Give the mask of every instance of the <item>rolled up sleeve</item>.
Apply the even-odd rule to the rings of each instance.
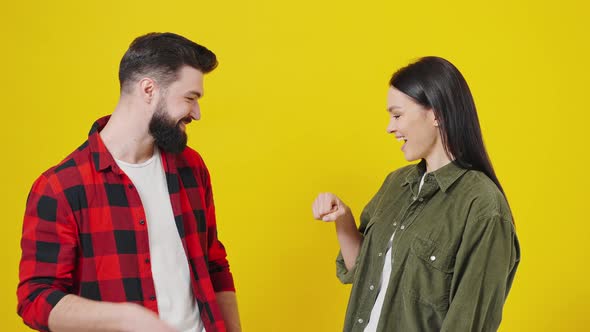
[[[357,257],[357,261],[352,269],[348,270],[345,265],[344,259],[343,258],[341,252],[339,252],[339,253],[336,260],[336,274],[338,279],[344,284],[351,284],[353,281],[356,268],[358,262],[358,258]]]
[[[18,306],[17,311],[27,325],[36,330],[43,331],[48,331],[48,321],[49,315],[54,306],[72,289],[72,273],[76,258],[77,239],[75,223],[64,202],[52,189],[51,183],[45,176],[41,176],[34,184],[29,194],[26,205],[21,243],[22,254],[19,269],[19,283],[17,289]]]

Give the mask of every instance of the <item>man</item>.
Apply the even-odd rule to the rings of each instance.
[[[213,200],[209,173],[199,154],[187,146],[186,125],[200,118],[199,100],[203,95],[203,76],[217,66],[216,56],[206,48],[178,35],[170,33],[151,33],[135,39],[121,60],[119,74],[121,93],[119,102],[111,116],[99,119],[92,127],[87,141],[59,164],[42,174],[33,185],[27,201],[21,246],[20,281],[18,288],[18,312],[28,326],[41,331],[155,331],[161,332],[240,331],[240,326],[233,280],[223,245],[218,240]]]

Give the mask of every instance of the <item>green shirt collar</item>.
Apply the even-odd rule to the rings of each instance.
[[[450,163],[440,168],[435,171],[430,173],[432,177],[434,177],[438,184],[438,185],[443,192],[446,192],[450,186],[460,178],[467,170],[458,166],[455,162],[450,162]],[[418,182],[422,176],[426,171],[426,163],[423,158],[420,163],[416,164],[410,171],[406,177],[405,181],[401,184],[404,186],[408,184]],[[429,177],[427,174],[427,179]]]

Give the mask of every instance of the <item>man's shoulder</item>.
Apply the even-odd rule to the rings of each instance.
[[[89,149],[88,141],[86,141],[59,162],[42,173],[37,181],[42,178],[52,185],[53,188],[62,190],[55,190],[57,191],[61,191],[67,188],[83,184],[82,180],[85,174],[86,173],[94,169],[90,161],[92,158]]]
[[[167,154],[166,159],[171,161],[185,187],[209,186],[210,184],[209,172],[200,154],[195,150],[187,146],[181,153],[175,154]]]
[[[206,168],[205,163],[200,153],[188,146],[181,153],[176,155],[176,161],[178,167],[191,167],[197,169]]]

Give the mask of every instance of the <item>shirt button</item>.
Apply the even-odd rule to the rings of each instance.
[[[148,298],[152,301],[155,301],[156,299],[156,297],[154,296],[150,296],[150,298]]]
[[[405,228],[405,225],[401,225],[400,228],[402,230],[406,229]]]
[[[394,221],[393,226],[397,226],[397,223],[395,222]]]
[[[361,318],[359,318],[358,321],[359,324],[361,324],[365,321]]]
[[[378,252],[378,256],[381,257],[382,255],[381,251],[379,254]]]
[[[419,198],[419,201],[422,202],[425,200],[423,198]]]
[[[430,260],[433,261],[437,260],[435,259],[437,258],[433,255],[434,256],[430,256]]]
[[[150,264],[150,259],[148,258],[146,258],[145,261],[146,264]]]
[[[133,189],[135,187],[131,184],[129,184],[128,187],[129,189]]]
[[[415,201],[417,198],[416,196],[413,196],[412,199],[413,200]]]
[[[374,285],[370,285],[369,289],[372,290],[374,290]]]
[[[145,220],[141,220],[140,219],[139,224],[144,225],[145,224]]]

